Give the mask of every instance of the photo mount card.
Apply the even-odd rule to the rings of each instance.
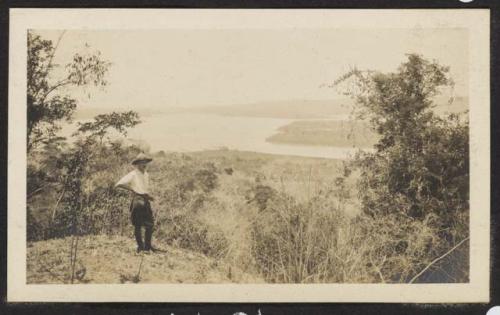
[[[8,223],[8,302],[318,302],[487,303],[490,298],[490,17],[488,9],[295,10],[11,9],[9,38]]]

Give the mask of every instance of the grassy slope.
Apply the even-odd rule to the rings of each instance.
[[[226,150],[215,150],[181,154],[168,154],[162,157],[155,155],[155,162],[151,169],[152,181],[156,184],[153,190],[161,189],[160,184],[175,184],[161,170],[162,166],[172,169],[185,166],[200,165],[206,162],[215,163],[221,171],[225,168],[232,168],[235,172],[231,175],[220,172],[218,180],[219,185],[211,194],[221,203],[214,207],[209,206],[199,214],[208,224],[218,226],[230,240],[230,259],[223,263],[199,253],[158,242],[157,244],[168,249],[168,254],[157,254],[145,257],[140,282],[169,283],[221,283],[226,282],[249,283],[258,283],[263,281],[251,271],[241,265],[241,261],[249,261],[248,234],[249,221],[245,215],[250,209],[244,198],[245,192],[255,185],[256,176],[264,176],[263,183],[276,189],[285,191],[299,200],[304,200],[331,182],[339,174],[342,161],[329,159],[296,157]],[[129,236],[86,236],[81,238],[78,257],[81,261],[78,268],[86,267],[86,274],[82,282],[99,283],[112,283],[131,282],[139,267],[141,257],[135,255],[135,243],[131,234],[132,227],[127,223],[125,231]],[[67,238],[35,242],[28,245],[27,278],[28,283],[67,283],[69,279],[69,251],[71,240]],[[172,209],[160,207],[160,216]],[[154,196],[162,197],[161,191],[153,191]],[[191,161],[184,161],[183,156],[189,157]],[[155,235],[162,235],[159,230]]]
[[[238,187],[246,189],[255,182],[255,177],[261,177],[263,184],[268,185],[279,191],[283,191],[302,201],[326,186],[334,185],[333,183],[336,177],[340,175],[343,162],[342,160],[319,158],[278,155],[251,152],[228,150],[213,150],[190,153],[190,155],[201,161],[208,162],[212,162],[222,167],[230,167],[234,169],[235,173],[231,176],[223,174],[220,178],[221,184],[218,190],[224,190],[230,187]],[[235,192],[230,192],[234,196]]]
[[[85,276],[80,280],[76,280],[75,283],[132,283],[138,272],[141,259],[143,259],[139,283],[229,283],[233,282],[244,283],[256,283],[263,282],[260,278],[246,274],[222,264],[201,254],[187,250],[161,245],[162,249],[166,249],[166,253],[160,253],[139,255],[135,254],[135,241],[131,237],[97,235],[99,236],[85,236],[80,239],[78,247],[78,262],[76,270],[81,270],[85,267]],[[35,242],[28,245],[27,255],[27,283],[68,283],[70,274],[69,263],[70,238],[66,238]]]

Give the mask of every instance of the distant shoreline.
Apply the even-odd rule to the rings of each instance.
[[[279,159],[287,158],[297,160],[328,160],[345,161],[345,159],[308,156],[292,155],[280,154],[268,153],[252,151],[239,150],[233,149],[222,148],[220,149],[211,149],[196,151],[184,152],[164,151],[165,154],[181,154],[197,156],[218,156],[223,155],[227,157],[228,155],[240,157],[255,158],[264,158],[268,159],[281,158]],[[158,152],[153,153],[156,154],[163,154]]]
[[[266,141],[275,144],[303,145],[314,146],[318,146],[369,149],[378,141],[378,136],[369,128],[368,124],[359,121],[347,120],[342,121],[336,120],[299,120],[288,124],[279,128],[277,133],[267,138]]]

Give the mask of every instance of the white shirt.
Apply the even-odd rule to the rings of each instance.
[[[140,170],[135,169],[123,177],[116,183],[115,187],[120,185],[125,186],[129,188],[138,194],[148,194],[149,190],[149,176],[147,172],[142,173]]]

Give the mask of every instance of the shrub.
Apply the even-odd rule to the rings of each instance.
[[[96,143],[92,143],[90,147],[84,147],[61,151],[57,156],[51,155],[39,156],[38,159],[48,173],[57,174],[58,181],[52,181],[52,189],[48,189],[28,200],[28,228],[30,235],[29,241],[68,236],[74,233],[74,224],[76,219],[78,234],[119,233],[123,234],[124,226],[127,222],[129,198],[128,193],[114,189],[115,181],[127,171],[129,161],[137,152],[136,147],[126,147],[118,142],[114,142],[109,145]],[[85,162],[75,159],[82,153],[85,149],[84,155],[91,153],[92,157]],[[83,166],[77,174],[75,166]],[[29,181],[33,180],[33,175]],[[75,218],[75,208],[77,212]]]
[[[334,274],[336,244],[338,236],[338,229],[343,219],[339,209],[334,208],[328,199],[318,197],[307,203],[299,203],[291,196],[281,193],[272,200],[266,209],[258,214],[252,229],[253,241],[252,252],[261,271],[269,282],[322,282],[331,281]]]
[[[445,117],[437,117],[432,110],[434,97],[445,87],[451,84],[447,68],[416,55],[409,55],[407,60],[394,73],[364,72],[356,70],[341,78],[338,83],[354,77],[357,88],[347,93],[354,98],[359,108],[359,117],[368,118],[372,127],[381,137],[375,148],[375,152],[359,154],[354,165],[361,171],[358,188],[364,214],[371,218],[362,224],[368,229],[360,233],[380,236],[380,231],[384,231],[384,238],[373,243],[377,256],[383,255],[385,270],[392,270],[386,280],[404,282],[438,256],[468,237],[469,187],[469,153],[468,120],[456,114]],[[468,260],[456,261],[463,266],[457,269],[467,270]]]

